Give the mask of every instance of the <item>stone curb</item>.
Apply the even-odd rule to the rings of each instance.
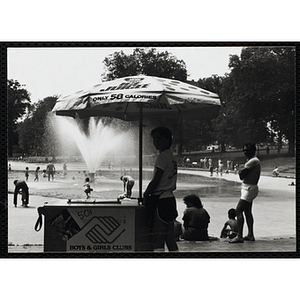
[[[246,242],[239,244],[231,244],[225,239],[220,239],[213,241],[178,241],[177,243],[180,253],[194,252],[195,253],[205,253],[212,252],[219,253],[242,252],[292,252],[296,253],[297,250],[296,239],[295,237],[274,237],[272,238],[261,238],[253,242]],[[8,245],[8,254],[13,253],[43,253],[43,245],[33,245],[27,244],[25,245]]]

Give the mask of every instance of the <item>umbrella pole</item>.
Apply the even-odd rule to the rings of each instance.
[[[142,191],[142,176],[143,166],[142,168],[143,160],[143,110],[142,103],[140,103],[139,108],[139,201],[138,199],[139,204],[143,202]]]

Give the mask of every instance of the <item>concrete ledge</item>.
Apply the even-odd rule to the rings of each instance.
[[[11,253],[43,253],[43,245],[33,245],[27,244],[25,245],[8,245],[8,254]]]
[[[296,252],[296,237],[275,237],[273,238],[259,238],[254,242],[245,241],[244,243],[238,244],[230,244],[229,240],[223,239],[219,239],[215,241],[195,241],[197,242],[181,241],[177,242],[180,252],[243,252]]]
[[[210,241],[178,241],[177,243],[180,253],[185,253],[190,252],[199,253],[218,252],[222,253],[235,252],[294,252],[296,253],[297,249],[296,244],[296,237],[274,237],[272,238],[259,238],[254,242],[246,242],[239,244],[231,244],[225,239],[221,239]],[[24,245],[8,245],[8,253],[43,253],[43,245],[33,245],[28,244]]]

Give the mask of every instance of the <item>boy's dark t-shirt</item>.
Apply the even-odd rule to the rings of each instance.
[[[155,173],[157,168],[163,170],[163,174],[158,185],[155,189],[153,193],[155,195],[159,195],[159,199],[168,198],[173,197],[173,192],[176,188],[177,176],[177,164],[176,160],[173,155],[172,150],[168,149],[159,154],[156,160],[154,168]]]
[[[151,210],[156,209],[157,206],[159,216],[163,221],[168,223],[174,221],[178,215],[176,201],[173,192],[176,188],[177,176],[177,164],[176,160],[173,155],[171,149],[167,149],[160,153],[157,158],[155,163],[154,170],[155,173],[159,169],[163,170],[163,174],[158,185],[153,192],[152,197],[152,208],[148,207]]]

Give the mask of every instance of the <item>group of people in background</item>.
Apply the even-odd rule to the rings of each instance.
[[[226,166],[222,160],[223,159],[218,159],[217,164],[214,164],[212,159],[210,156],[209,158],[205,157],[200,159],[199,162],[192,162],[190,158],[186,157],[183,157],[183,165],[186,167],[198,167],[205,170],[209,170],[210,174],[212,177],[214,172],[218,175],[222,176],[224,172],[225,173],[228,173],[233,172],[237,175],[238,164],[235,164],[233,160],[227,159],[226,162]]]
[[[54,176],[56,172],[56,171],[55,167],[53,163],[49,163],[46,167],[47,168],[43,170],[42,173],[43,178],[48,177],[48,181],[52,180],[52,181],[54,180]],[[33,181],[37,181],[38,182],[40,178],[39,176],[40,174],[40,168],[41,167],[37,166],[34,172],[34,177]],[[30,174],[29,169],[29,167],[26,167],[24,173],[26,183],[29,179]],[[67,167],[65,162],[63,165],[63,176],[65,177],[67,174]],[[11,171],[11,164],[9,164],[9,171]]]
[[[28,207],[29,201],[29,188],[27,184],[29,180],[30,173],[29,172],[29,167],[26,167],[25,170],[24,174],[25,176],[25,180],[14,180],[15,189],[14,190],[14,198],[13,203],[16,208],[17,206],[18,195],[21,195],[22,206],[27,207]],[[44,177],[48,176],[48,180],[49,182],[51,177],[52,181],[54,181],[55,167],[53,163],[49,163],[46,168],[43,172],[43,177]],[[34,173],[34,177],[33,181],[34,181],[38,182],[39,180],[40,167],[38,166],[37,166]],[[11,164],[9,164],[9,171],[11,171]]]

